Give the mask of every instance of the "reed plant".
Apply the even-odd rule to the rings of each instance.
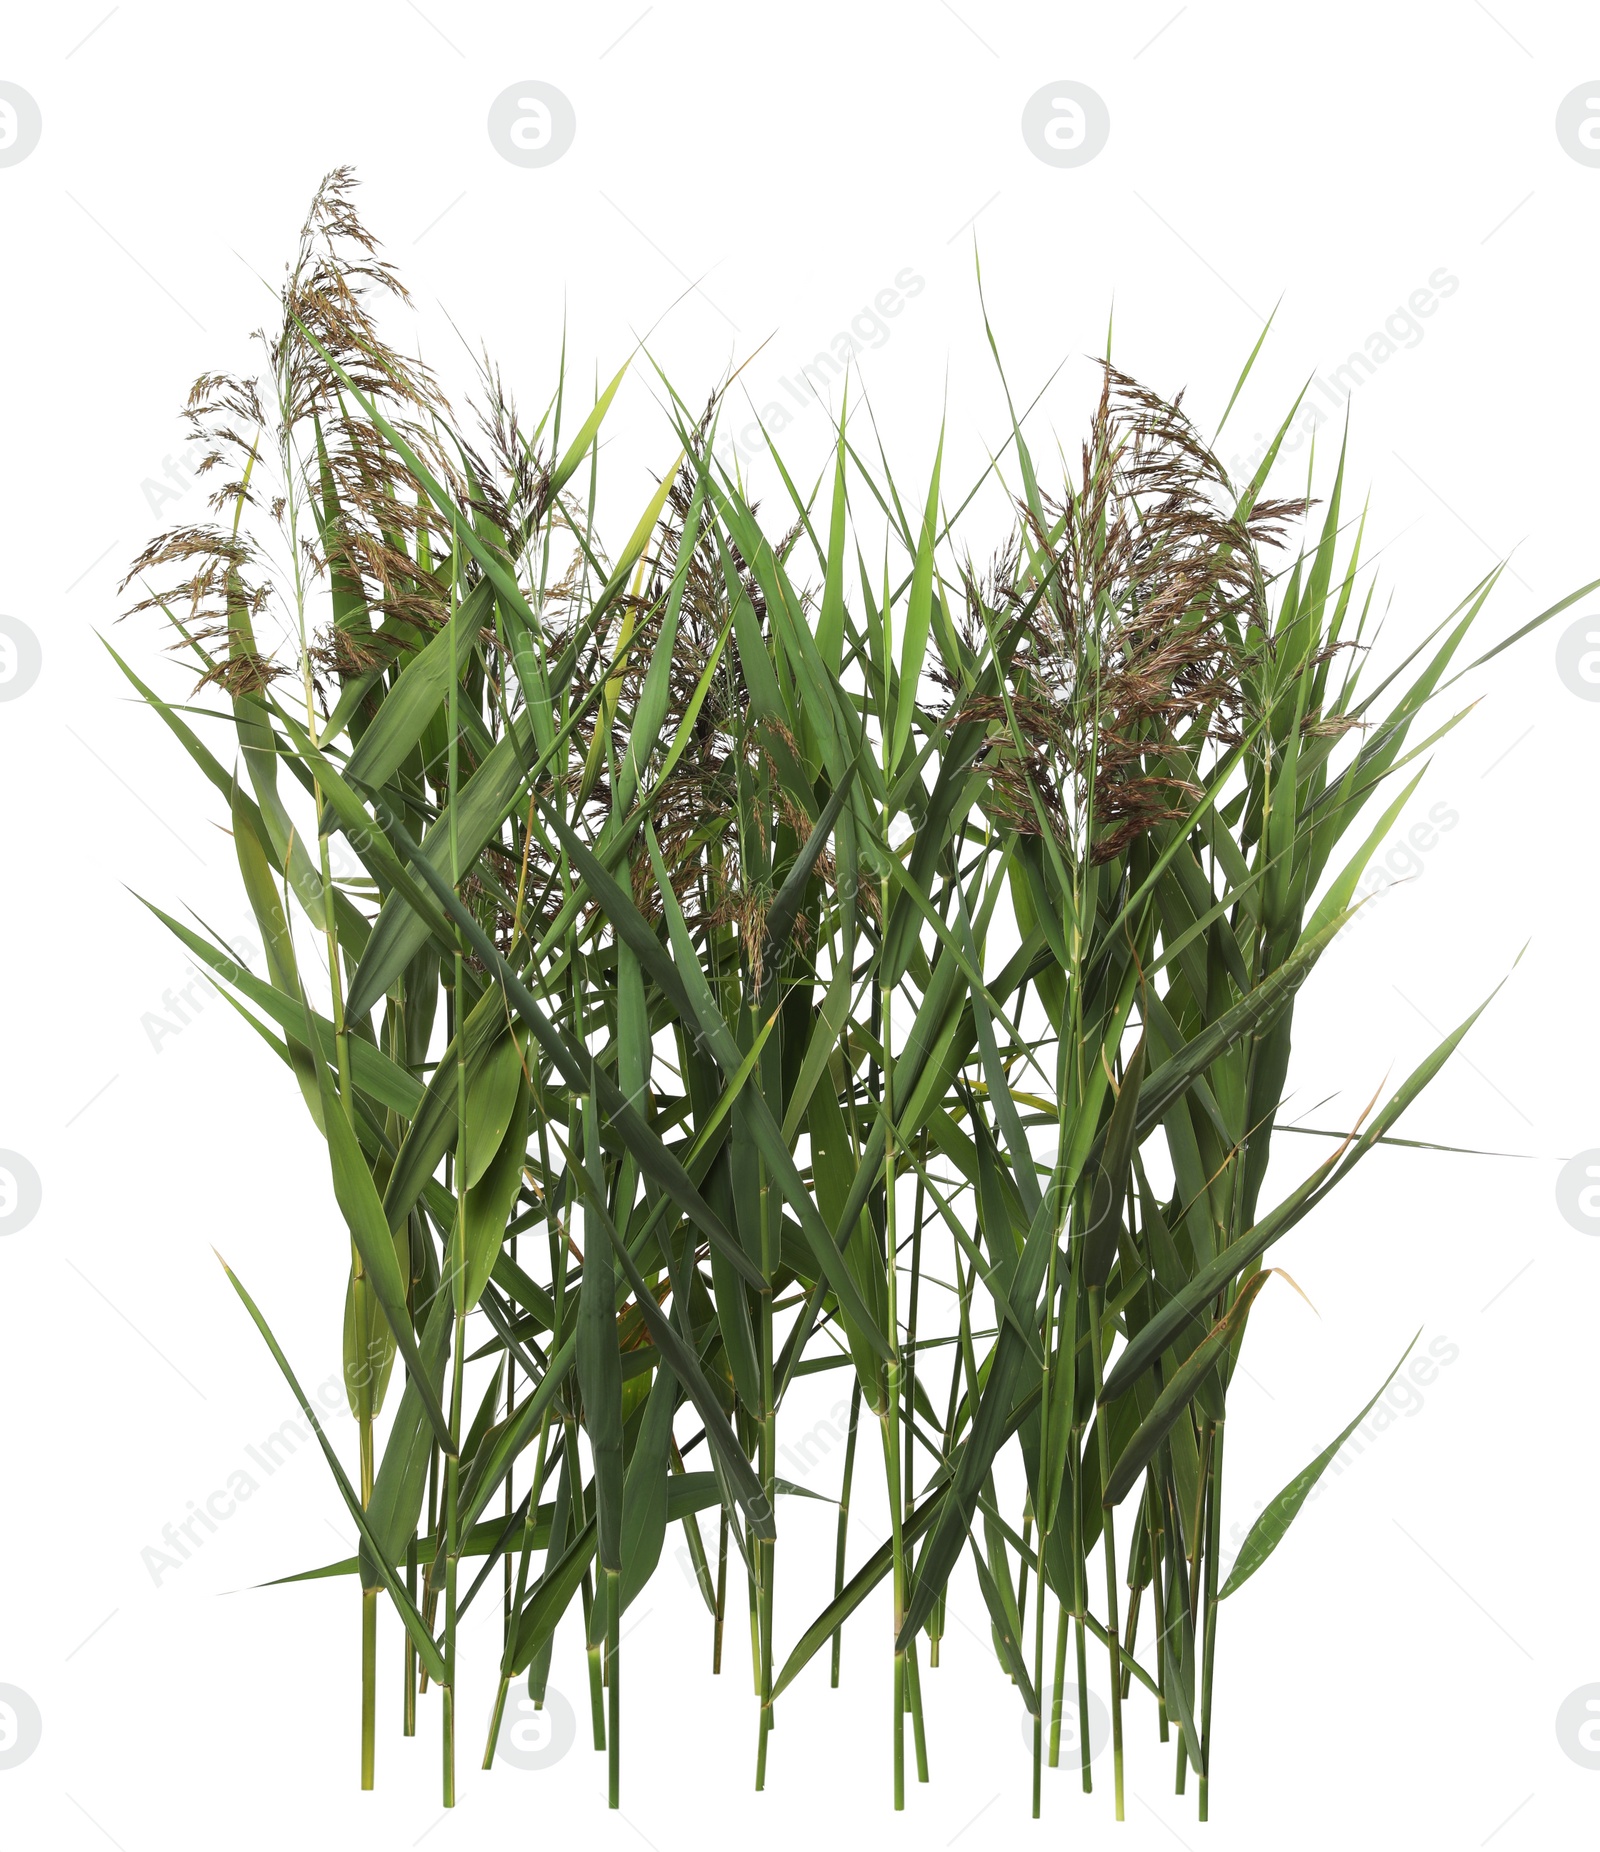
[[[346,1466],[242,1279],[228,1276],[315,1429],[360,1543],[354,1557],[285,1578],[345,1576],[360,1590],[361,1783],[374,1783],[379,1613],[404,1639],[403,1732],[437,1699],[445,1804],[457,1794],[459,1628],[472,1602],[499,1597],[503,1637],[487,1767],[514,1683],[542,1704],[556,1653],[583,1652],[612,1807],[621,1794],[622,1622],[681,1524],[721,1669],[729,1598],[749,1609],[755,1785],[765,1784],[776,1704],[800,1676],[840,1678],[843,1625],[885,1583],[892,1597],[891,1794],[930,1776],[923,1709],[951,1601],[982,1600],[1000,1664],[1033,1721],[1033,1796],[1064,1754],[1090,1787],[1089,1662],[1106,1655],[1117,1817],[1129,1707],[1146,1711],[1207,1815],[1221,1607],[1279,1544],[1337,1440],[1263,1510],[1226,1579],[1219,1550],[1229,1390],[1271,1250],[1383,1140],[1469,1030],[1474,1011],[1303,1175],[1275,1151],[1299,990],[1350,916],[1357,881],[1462,710],[1433,705],[1515,636],[1460,666],[1495,572],[1373,686],[1374,602],[1339,460],[1322,507],[1263,495],[1276,443],[1249,483],[1232,483],[1188,415],[1104,361],[1078,463],[1046,480],[1015,418],[997,474],[1014,517],[976,568],[964,542],[979,484],[905,494],[843,405],[831,467],[807,490],[777,465],[788,504],[777,533],[712,451],[722,395],[697,414],[657,375],[669,438],[657,487],[619,531],[599,522],[600,434],[628,368],[579,405],[564,365],[531,424],[485,361],[469,418],[378,327],[405,292],[357,214],[344,169],[319,188],[250,377],[202,376],[185,414],[206,445],[212,519],[158,536],[128,576],[194,679],[164,695],[114,648],[119,666],[216,791],[265,949],[265,972],[245,970],[206,925],[149,903],[290,1072],[326,1149],[338,1224],[310,1215],[295,1239],[348,1246],[342,1353],[359,1457]],[[779,1422],[797,1381],[837,1368],[852,1398],[827,1602],[796,1639],[778,1638]],[[863,1550],[848,1524],[877,1431],[889,1535]],[[1077,1743],[1060,1741],[1068,1678],[1079,1689]]]

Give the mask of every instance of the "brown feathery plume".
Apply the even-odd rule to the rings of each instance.
[[[1010,552],[993,563],[986,583],[967,570],[965,634],[976,648],[986,623],[995,630],[1022,750],[1017,750],[999,695],[952,700],[948,720],[988,724],[989,810],[1001,827],[1036,835],[1041,817],[1064,842],[1077,822],[1087,825],[1091,860],[1107,862],[1156,823],[1185,814],[1178,800],[1200,795],[1191,773],[1206,742],[1234,743],[1241,735],[1247,668],[1270,644],[1261,547],[1279,544],[1284,526],[1305,512],[1303,502],[1260,502],[1241,515],[1224,470],[1181,409],[1182,394],[1169,402],[1102,361],[1102,389],[1082,451],[1080,481],[1062,497],[1019,506],[1035,559],[1022,574]]]
[[[309,581],[327,576],[333,592],[334,625],[305,644],[312,675],[355,676],[424,642],[447,616],[446,593],[429,560],[450,547],[449,529],[419,478],[361,404],[365,400],[453,494],[464,493],[459,471],[435,436],[435,422],[450,410],[428,369],[383,341],[372,313],[373,295],[410,300],[353,206],[354,174],[340,166],[317,189],[279,295],[280,319],[275,333],[256,330],[268,364],[260,379],[205,372],[194,384],[182,413],[194,439],[205,445],[199,473],[224,472],[207,503],[230,527],[185,525],[155,537],[137,557],[121,588],[165,565],[187,565],[187,575],[150,592],[123,614],[163,608],[181,625],[176,649],[198,649],[207,665],[198,685],[260,686],[291,669],[258,650],[250,621],[273,606],[277,591],[265,541],[249,517],[260,511],[275,532],[278,577],[294,587],[297,614]],[[314,536],[299,530],[307,509],[322,512]],[[285,636],[299,635],[298,615],[279,614]]]

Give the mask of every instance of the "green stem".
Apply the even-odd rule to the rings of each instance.
[[[1134,1655],[1143,1590],[1141,1584],[1131,1588],[1123,1648],[1124,1662],[1120,1692],[1125,1700],[1130,1694],[1132,1675],[1125,1661]]]
[[[454,1320],[449,1454],[446,1460],[445,1511],[446,1541],[444,1659],[447,1675],[443,1696],[443,1804],[447,1809],[455,1805],[455,1703],[457,1627],[457,1567],[461,1425],[465,1364],[465,1174],[457,1165],[454,1228],[449,1257]],[[449,619],[448,769],[450,865],[459,890],[458,794],[459,790],[459,680],[456,636],[460,600],[461,566],[458,546],[452,561]],[[462,954],[456,950],[453,965],[454,1024],[456,1047],[457,1154],[466,1152],[467,1119],[464,1047],[466,1017]]]
[[[1056,1264],[1059,1248],[1052,1243],[1044,1298],[1043,1353],[1045,1364],[1042,1372],[1037,1483],[1040,1489],[1037,1549],[1037,1590],[1034,1637],[1034,1687],[1037,1701],[1032,1737],[1033,1818],[1040,1818],[1042,1803],[1042,1773],[1046,1751],[1043,1707],[1045,1695],[1043,1671],[1046,1595],[1045,1561],[1048,1534],[1054,1520],[1049,1481],[1053,1448],[1051,1444],[1052,1370],[1050,1361],[1055,1340]],[[1075,1370],[1075,1355],[1069,1352],[1055,1360],[1057,1369]],[[1050,1762],[1055,1767],[1055,1748],[1059,1732],[1058,1722],[1051,1722]],[[1025,1511],[1023,1538],[1027,1541],[1027,1515]],[[1025,1611],[1025,1601],[1019,1601],[1019,1618]],[[1055,1692],[1059,1698],[1059,1673]]]
[[[603,1752],[606,1747],[605,1691],[601,1649],[598,1645],[589,1644],[587,1651],[593,1745],[596,1752]],[[586,1640],[593,1641],[595,1592],[587,1571],[582,1582],[582,1610]]]
[[[895,1207],[895,1161],[893,1073],[891,1046],[891,992],[882,995],[883,1081],[886,1134],[884,1152],[884,1190],[886,1309],[887,1334],[891,1355],[886,1374],[883,1427],[890,1512],[893,1571],[893,1627],[897,1643],[904,1624],[908,1593],[904,1547],[900,1447],[900,1400],[902,1392],[902,1368],[898,1313],[898,1268]],[[897,1644],[894,1656],[893,1743],[893,1790],[895,1811],[904,1810],[906,1673],[905,1652]],[[888,893],[884,882],[883,917],[889,918]]]
[[[1058,1602],[1053,1674],[1051,1689],[1052,1696],[1048,1762],[1051,1768],[1057,1768],[1059,1764],[1062,1706],[1068,1638],[1068,1611],[1065,1604]]]
[[[508,1657],[514,1628],[525,1598],[538,1509],[546,1472],[548,1441],[552,1416],[548,1410],[541,1424],[533,1478],[533,1486],[523,1527],[523,1541],[519,1554],[514,1591],[508,1598],[505,1625],[505,1661]],[[501,1672],[482,1766],[486,1771],[492,1766],[511,1682],[511,1674]],[[509,1549],[505,1558],[509,1569],[510,1555]]]
[[[458,1310],[453,1321],[454,1363],[450,1415],[452,1450],[445,1463],[445,1524],[446,1536],[444,1661],[448,1679],[443,1688],[443,1804],[447,1809],[455,1805],[455,1712],[457,1623],[458,1519],[460,1464],[459,1457],[465,1351],[465,1315]]]
[[[1075,1650],[1081,1779],[1083,1792],[1092,1793],[1091,1752],[1088,1725],[1086,1644],[1084,1621],[1086,1602],[1086,1568],[1083,1549],[1081,1476],[1082,1424],[1075,1422],[1072,1430],[1069,1459],[1072,1504],[1071,1527],[1071,1546],[1073,1569],[1073,1626]]]
[[[837,1520],[835,1557],[834,1598],[838,1598],[843,1590],[852,1479],[858,1427],[861,1413],[862,1393],[859,1375],[853,1373],[849,1422]],[[835,1629],[832,1637],[830,1687],[836,1689],[839,1683],[842,1637],[842,1626]]]
[[[912,1723],[918,1782],[924,1784],[928,1783],[929,1775],[917,1649],[914,1639],[908,1646],[906,1654],[907,1687]]]
[[[729,1528],[727,1509],[724,1505],[720,1511],[718,1561],[715,1596],[713,1640],[713,1675],[720,1675],[726,1598]]]
[[[620,1676],[619,1635],[621,1603],[620,1595],[621,1577],[619,1571],[607,1570],[604,1577],[606,1610],[606,1663],[609,1699],[608,1772],[608,1804],[611,1811],[619,1808],[620,1786]]]
[[[364,1589],[362,1593],[362,1708],[361,1783],[363,1791],[370,1791],[374,1785],[375,1745],[377,1609],[379,1589]]]
[[[1086,1637],[1083,1613],[1081,1609],[1074,1615],[1080,1749],[1080,1759],[1083,1792],[1092,1793],[1091,1750],[1087,1701],[1087,1678]]]
[[[430,1634],[435,1628],[440,1584],[437,1579],[441,1564],[441,1554],[436,1545],[443,1524],[442,1488],[440,1481],[440,1469],[443,1457],[441,1449],[435,1444],[430,1447],[427,1534],[434,1545],[423,1579],[422,1616]],[[418,1679],[419,1694],[426,1694],[429,1682],[427,1667],[421,1667]]]
[[[502,1675],[498,1684],[482,1765],[483,1770],[491,1769],[508,1697],[510,1684],[510,1676]]]
[[[1167,1637],[1165,1591],[1166,1563],[1165,1538],[1157,1483],[1152,1479],[1148,1492],[1148,1522],[1150,1527],[1151,1585],[1154,1624],[1156,1631],[1156,1681],[1159,1689],[1158,1706],[1159,1740],[1164,1743],[1169,1740],[1169,1723],[1166,1702]]]
[[[1125,1818],[1122,1722],[1122,1672],[1119,1641],[1118,1582],[1113,1510],[1108,1504],[1102,1515],[1102,1538],[1107,1590],[1106,1630],[1110,1665],[1110,1678],[1115,1818],[1121,1822]],[[1104,1352],[1104,1288],[1091,1285],[1088,1292],[1094,1393],[1098,1402],[1103,1382]],[[1111,1469],[1109,1424],[1103,1411],[1096,1424],[1099,1440],[1100,1484],[1109,1484]]]
[[[763,1403],[759,1442],[759,1459],[762,1490],[769,1513],[775,1509],[776,1487],[775,1462],[776,1430],[774,1367],[773,1284],[777,1270],[770,1179],[764,1161],[759,1168],[760,1243],[766,1287],[761,1296],[761,1358]],[[759,1720],[756,1791],[764,1790],[768,1744],[774,1721],[773,1696],[773,1605],[774,1541],[769,1538],[756,1540],[760,1604]]]
[[[1218,1614],[1218,1559],[1220,1544],[1220,1502],[1224,1423],[1220,1420],[1215,1423],[1209,1481],[1205,1579],[1205,1631],[1202,1673],[1201,1716],[1201,1764],[1199,1777],[1198,1816],[1202,1823],[1208,1819],[1209,1777],[1211,1762],[1211,1722],[1214,1654]]]
[[[751,1564],[747,1565],[746,1578],[750,1632],[752,1679],[754,1693],[759,1701],[761,1692],[760,1593],[755,1565],[760,1562],[759,1547],[752,1554]]]
[[[416,1706],[418,1679],[417,1651],[409,1630],[405,1635],[404,1669],[405,1683],[403,1710],[403,1735],[410,1738],[416,1734]],[[414,1605],[417,1595],[417,1543],[414,1531],[407,1544],[406,1561],[406,1587],[408,1595]]]

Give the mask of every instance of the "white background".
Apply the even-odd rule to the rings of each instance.
[[[436,1702],[413,1743],[400,1740],[398,1629],[383,1634],[378,1793],[357,1792],[357,1600],[347,1584],[248,1593],[265,1578],[348,1552],[348,1525],[323,1465],[305,1447],[157,1587],[140,1553],[226,1482],[292,1406],[208,1249],[239,1267],[309,1384],[336,1372],[345,1252],[319,1143],[288,1080],[218,998],[155,1049],[146,1020],[187,977],[183,952],[132,895],[245,925],[214,796],[124,686],[95,632],[172,688],[152,623],[116,624],[125,564],[156,528],[202,511],[199,489],[152,511],[182,444],[176,409],[201,370],[242,367],[318,178],[355,163],[363,211],[416,297],[415,342],[458,388],[481,339],[531,409],[552,390],[563,321],[576,377],[609,376],[648,327],[655,357],[692,404],[770,337],[744,376],[757,409],[907,266],[926,284],[858,363],[893,465],[919,491],[947,416],[946,485],[973,480],[1006,430],[973,282],[975,236],[992,320],[1020,402],[1069,364],[1029,424],[1036,457],[1075,452],[1087,373],[1115,300],[1115,358],[1213,427],[1267,313],[1283,304],[1220,452],[1243,460],[1312,374],[1336,368],[1441,268],[1460,284],[1351,397],[1350,482],[1390,612],[1375,675],[1515,548],[1481,628],[1485,645],[1600,572],[1594,520],[1599,176],[1557,143],[1558,103],[1600,71],[1600,23],[1585,8],[1502,4],[1062,7],[845,4],[541,7],[286,2],[268,11],[135,3],[12,10],[0,70],[39,102],[44,136],[27,161],[1,169],[0,605],[42,640],[39,682],[0,711],[5,907],[0,1142],[38,1169],[43,1208],[0,1242],[0,1683],[27,1691],[44,1719],[38,1753],[0,1776],[0,1828],[9,1847],[455,1846],[581,1830],[591,1844],[686,1849],[712,1835],[974,1847],[1112,1839],[1108,1774],[1047,1773],[1044,1824],[1031,1829],[1019,1700],[996,1669],[975,1588],[961,1587],[940,1673],[924,1675],[934,1782],[889,1812],[889,1613],[880,1600],[847,1632],[841,1691],[816,1662],[781,1705],[765,1796],[751,1793],[756,1721],[735,1610],[723,1678],[710,1679],[707,1616],[669,1549],[627,1642],[623,1816],[607,1815],[576,1634],[560,1635],[553,1681],[580,1709],[579,1745],[547,1773],[475,1769],[497,1645],[489,1600],[468,1622],[460,1807],[440,1817]],[[1599,1142],[1594,845],[1600,710],[1557,678],[1555,640],[1591,598],[1472,683],[1482,703],[1441,749],[1395,840],[1440,803],[1458,818],[1322,965],[1300,1002],[1295,1099],[1340,1125],[1525,957],[1464,1050],[1402,1130],[1510,1158],[1384,1150],[1279,1252],[1318,1311],[1277,1286],[1259,1304],[1236,1393],[1223,1528],[1241,1524],[1361,1406],[1417,1327],[1459,1353],[1306,1512],[1280,1554],[1223,1612],[1211,1826],[1174,1795],[1148,1701],[1130,1705],[1127,1844],[1557,1846],[1592,1844],[1600,1778],[1561,1751],[1556,1709],[1600,1673],[1591,1351],[1600,1244],[1557,1211],[1561,1164]],[[602,520],[629,525],[673,447],[641,365],[613,413]],[[1047,167],[1023,143],[1023,103],[1058,78],[1090,84],[1110,108],[1110,144],[1084,168]],[[534,77],[572,98],[577,141],[551,168],[512,167],[485,132],[491,100]],[[808,1530],[831,1561],[831,1511],[816,1506],[778,1561],[780,1651],[823,1595],[793,1568]],[[820,411],[797,414],[780,448],[807,481],[829,437]],[[1326,1146],[1281,1138],[1273,1186],[1286,1189]],[[1317,447],[1323,489],[1343,412],[1331,411]]]

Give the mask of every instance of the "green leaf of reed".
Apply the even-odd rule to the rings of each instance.
[[[258,1307],[231,1268],[218,1255],[219,1262],[271,1352],[315,1434],[356,1528],[372,1554],[384,1586],[388,1591],[430,1677],[442,1683],[447,1677],[444,1659],[401,1582],[384,1559],[382,1541],[372,1529],[368,1517],[354,1491],[316,1413]]]
[[[1283,1539],[1319,1479],[1392,1382],[1422,1334],[1420,1328],[1376,1392],[1335,1439],[1266,1505],[1251,1527],[1217,1599],[1226,1599],[1259,1569]]]

